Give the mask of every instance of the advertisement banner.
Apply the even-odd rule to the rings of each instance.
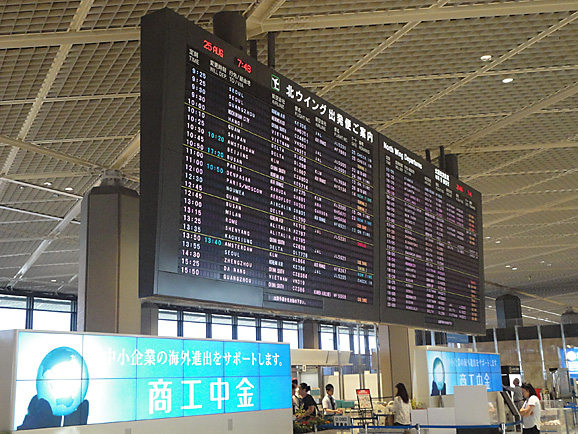
[[[288,344],[228,341],[176,339],[171,338],[51,333],[19,332],[16,374],[14,429],[27,429],[216,414],[291,408],[291,397],[285,391],[290,383],[290,349]]]
[[[498,354],[440,351],[427,351],[428,374],[430,387],[430,396],[453,394],[453,386],[478,385],[485,385],[488,391],[502,391],[500,359]]]

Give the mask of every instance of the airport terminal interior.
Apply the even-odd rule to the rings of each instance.
[[[77,324],[85,315],[86,260],[86,199],[92,190],[113,185],[147,196],[152,189],[144,181],[150,165],[141,161],[145,144],[152,141],[140,119],[145,108],[142,60],[143,44],[157,45],[141,36],[141,18],[166,7],[212,34],[215,15],[232,11],[246,23],[246,55],[222,60],[240,88],[261,79],[261,63],[275,70],[284,82],[285,99],[321,115],[329,114],[328,122],[355,136],[350,142],[371,149],[373,169],[384,174],[388,150],[408,150],[403,163],[414,168],[429,163],[443,170],[451,155],[453,187],[480,198],[475,229],[480,275],[475,288],[482,312],[469,314],[452,329],[439,322],[417,327],[383,314],[397,307],[386,303],[388,279],[384,275],[373,283],[368,302],[377,306],[366,318],[358,302],[352,313],[338,314],[339,306],[311,314],[333,288],[326,287],[302,299],[293,292],[293,306],[276,308],[283,291],[263,292],[263,298],[272,302],[252,307],[249,302],[179,296],[169,291],[146,302],[155,309],[151,329],[157,336],[288,343],[292,350],[325,350],[325,363],[302,352],[290,375],[312,384],[318,398],[324,396],[324,385],[338,374],[336,394],[341,400],[359,400],[354,388],[375,388],[371,396],[392,399],[396,372],[410,383],[420,376],[407,370],[430,358],[418,348],[436,344],[453,350],[501,354],[502,373],[521,377],[542,389],[555,389],[556,369],[568,367],[562,361],[578,342],[578,209],[578,0],[165,0],[4,0],[0,2],[0,330],[25,329],[65,332],[85,331]],[[205,39],[199,55],[188,51],[188,66],[193,65],[192,81],[206,78],[194,70],[195,62],[223,58],[223,49]],[[362,200],[375,205],[376,218],[370,225],[386,245],[386,211],[365,195]],[[204,98],[194,93],[188,105],[204,113]],[[378,198],[385,176],[370,187]],[[412,392],[428,399],[429,392],[414,387]],[[403,354],[394,354],[394,343],[404,346]],[[347,375],[356,377],[348,393]],[[478,328],[459,327],[478,320]],[[207,132],[212,139],[224,141],[217,133]],[[315,190],[317,178],[311,178],[309,186]]]

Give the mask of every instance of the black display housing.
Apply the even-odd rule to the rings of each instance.
[[[477,267],[479,314],[476,320],[467,320],[388,306],[387,245],[386,205],[383,193],[386,189],[387,157],[390,152],[383,145],[393,146],[409,159],[403,163],[415,168],[413,161],[422,166],[422,176],[435,179],[434,166],[273,70],[170,10],[164,9],[141,18],[141,180],[139,297],[157,301],[229,307],[257,312],[264,311],[315,317],[406,325],[414,327],[458,332],[481,333],[485,331],[482,242],[481,195],[453,177],[447,177],[453,197],[446,196],[446,200],[455,202],[456,198],[468,198],[475,208],[478,257]],[[309,291],[312,286],[324,285],[325,296],[269,287],[265,284],[247,284],[218,279],[187,275],[179,271],[183,232],[183,178],[185,170],[184,137],[190,127],[185,117],[185,89],[192,81],[190,67],[196,58],[198,70],[208,75],[207,86],[221,89],[223,84],[217,81],[218,68],[224,67],[222,81],[239,90],[242,83],[251,82],[245,96],[252,101],[259,98],[264,104],[248,104],[256,113],[271,104],[277,94],[285,100],[283,114],[290,120],[300,116],[308,131],[345,142],[348,156],[347,179],[353,179],[352,169],[371,180],[371,186],[361,185],[359,204],[352,202],[347,205],[348,219],[357,218],[355,227],[346,226],[350,234],[345,251],[356,252],[349,241],[361,242],[367,239],[367,248],[373,245],[369,261],[357,260],[355,268],[347,254],[347,283],[353,270],[362,282],[371,276],[371,288],[355,283],[341,290],[326,279],[319,282],[313,278],[305,287]],[[320,197],[321,207],[331,206],[333,193],[316,181],[315,143],[308,141],[307,176],[310,181],[304,200]],[[235,164],[214,150],[203,149],[203,163]],[[232,124],[206,109],[206,115],[210,117],[214,136],[225,138],[217,129]],[[307,218],[307,230],[313,243],[327,239],[325,228],[320,239],[310,233],[318,224],[313,221],[310,206]],[[282,94],[287,85],[299,91],[300,98],[291,99]],[[327,244],[330,248],[322,254],[339,256],[339,245]],[[271,227],[269,219],[258,221],[251,222],[264,230]],[[221,277],[227,274],[217,260],[213,262]],[[286,273],[294,273],[293,266],[288,263],[280,267]],[[224,238],[209,234],[210,241],[231,242]],[[283,181],[286,190],[294,187],[294,180]],[[285,87],[277,92],[273,76]],[[329,117],[330,111],[341,118],[342,124]],[[241,134],[252,134],[260,140],[254,131],[247,127]],[[293,163],[281,168],[287,172],[295,169]],[[210,198],[212,208],[217,210],[219,202]],[[218,187],[218,178],[212,173],[211,182]],[[257,128],[272,129],[268,121]],[[264,264],[252,264],[250,273]],[[285,147],[285,155],[298,155]],[[322,113],[317,109],[321,104],[327,109]],[[263,144],[274,143],[265,136]],[[350,184],[347,190],[351,196],[354,188]],[[459,191],[458,187],[464,188],[472,195]],[[351,155],[361,159],[354,164]],[[203,198],[212,191],[203,190]],[[337,227],[337,237],[344,233]],[[335,259],[325,263],[335,266]],[[372,216],[365,220],[360,214]],[[262,246],[259,254],[268,249]],[[279,301],[290,298],[293,302]]]

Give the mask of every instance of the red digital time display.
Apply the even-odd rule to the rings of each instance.
[[[245,72],[250,73],[251,73],[252,68],[251,65],[243,61],[242,59],[236,58],[236,62],[237,66],[245,71]]]
[[[459,184],[456,184],[456,189],[461,192],[463,193],[464,191],[464,187]],[[469,197],[473,197],[473,193],[469,190],[466,189],[466,193]]]
[[[211,42],[207,40],[203,40],[203,48],[217,55],[222,58],[224,57],[224,50]]]

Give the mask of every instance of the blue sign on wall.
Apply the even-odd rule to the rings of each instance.
[[[288,344],[228,341],[198,340],[147,337],[19,332],[15,400],[14,429],[28,429],[72,425],[102,423],[290,408],[292,399],[287,391],[290,383],[290,348]]]
[[[566,357],[564,357],[564,352],[563,348],[559,348],[560,360],[563,368],[568,368],[569,374],[571,378],[578,378],[578,348],[568,348],[566,351]]]
[[[488,391],[502,391],[500,358],[498,354],[437,351],[427,351],[428,374],[430,385],[430,396],[452,394],[454,386],[471,385],[485,385]]]

